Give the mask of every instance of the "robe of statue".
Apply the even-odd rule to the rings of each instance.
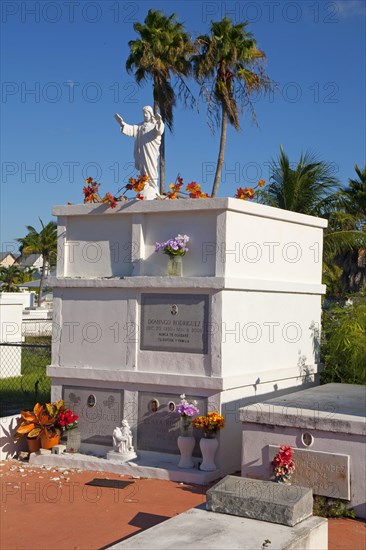
[[[159,151],[161,140],[161,136],[164,131],[164,126],[163,122],[158,123],[155,119],[150,121],[135,125],[130,125],[125,122],[121,128],[121,132],[127,136],[135,138],[134,151],[135,169],[142,175],[147,175],[149,178],[149,186],[154,192],[155,196],[159,193],[158,184],[158,165]]]

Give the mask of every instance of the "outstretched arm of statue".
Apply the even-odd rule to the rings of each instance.
[[[154,115],[156,120],[156,129],[159,135],[163,134],[164,130],[164,124],[161,115],[158,113],[157,113]]]
[[[123,128],[125,123],[124,122],[121,116],[120,116],[117,112],[114,116],[117,121],[120,125],[123,130]]]

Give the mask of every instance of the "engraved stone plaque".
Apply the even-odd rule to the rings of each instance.
[[[173,411],[172,403],[177,407],[181,401],[179,395],[173,394],[143,392],[139,392],[138,403],[137,449],[175,454],[179,454],[177,443],[177,439],[180,434],[180,415]],[[189,402],[196,400],[199,411],[199,414],[207,414],[207,398],[186,396]],[[202,434],[197,430],[193,430],[192,434],[197,438],[196,446],[193,452],[194,456],[200,456],[198,442]],[[154,402],[159,404],[155,411]]]
[[[208,295],[162,294],[142,294],[141,301],[141,350],[180,352],[207,354],[208,350]]]
[[[295,473],[291,477],[291,483],[301,486],[313,488],[313,494],[348,500],[350,500],[350,459],[349,455],[337,454],[311,450],[299,449],[294,448]],[[271,463],[279,450],[278,446],[269,445],[269,462]],[[270,476],[272,473],[272,468],[270,465]]]
[[[81,443],[107,446],[112,447],[113,445],[112,434],[115,427],[121,423],[123,410],[123,390],[116,390],[89,388],[74,386],[64,386],[63,391],[63,398],[66,404],[73,412],[79,416],[78,420],[78,424],[81,434]]]

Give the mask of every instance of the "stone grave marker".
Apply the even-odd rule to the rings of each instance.
[[[69,407],[79,416],[78,423],[81,434],[81,442],[87,444],[100,445],[112,447],[113,443],[112,436],[113,431],[116,426],[121,424],[122,419],[123,403],[122,391],[114,390],[106,390],[94,388],[86,388],[75,386],[65,386],[63,394],[66,405]]]
[[[311,450],[294,448],[294,453],[293,457],[296,469],[291,478],[292,483],[300,486],[309,487],[313,489],[314,494],[347,500],[350,500],[350,457],[347,455]],[[279,450],[279,446],[269,445],[269,463],[271,463]]]
[[[142,294],[141,301],[141,350],[162,351],[207,354],[208,348],[208,295],[160,294]]]
[[[180,434],[180,416],[172,410],[180,404],[180,397],[175,394],[161,393],[139,392],[138,411],[137,449],[141,450],[179,454],[177,443],[177,439]],[[188,396],[187,400],[191,401],[195,398],[200,414],[206,414],[207,408],[207,399],[196,397],[192,398]],[[193,455],[200,456],[198,441],[201,435],[197,430],[193,430],[193,434],[196,438],[197,442]]]

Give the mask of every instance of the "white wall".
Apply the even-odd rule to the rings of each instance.
[[[26,308],[31,307],[33,298],[31,297],[35,295],[35,292],[22,291],[20,292],[0,292],[0,303],[14,303],[18,304],[21,303],[25,309]]]
[[[228,212],[225,240],[219,244],[221,261],[225,263],[225,276],[274,281],[317,283],[321,282],[322,260],[322,247],[323,237],[321,228],[296,222],[296,213],[292,221],[273,219],[269,217],[245,216],[237,212]]]
[[[20,415],[12,415],[14,416],[4,417],[0,418],[0,460],[5,460],[11,458],[21,451],[26,451],[27,447],[26,440],[22,439],[16,442],[14,442],[15,431],[20,421]]]
[[[94,217],[71,217],[67,219],[67,227],[64,244],[65,264],[65,276],[72,277],[99,277],[121,276],[132,275],[132,255],[135,251],[135,246],[132,241],[131,217],[117,216],[113,218],[103,216],[98,218],[98,224]]]
[[[314,365],[319,362],[319,358],[315,356],[315,351],[319,343],[321,300],[319,295],[292,293],[266,292],[227,291],[222,293],[222,321],[220,329],[221,334],[223,375],[255,373],[259,378],[262,372],[293,368],[298,377],[305,373],[306,367],[314,371]]]

